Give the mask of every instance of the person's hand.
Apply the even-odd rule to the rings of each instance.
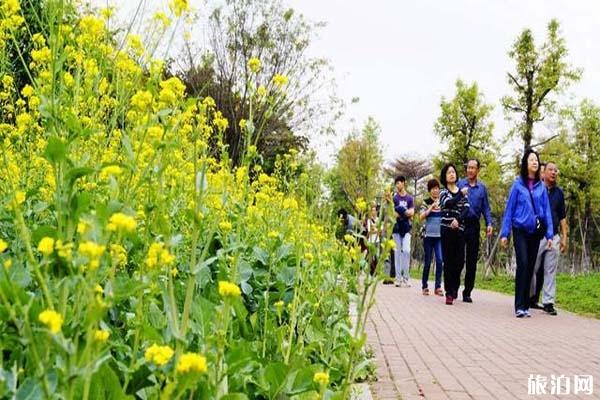
[[[508,239],[506,237],[502,237],[500,242],[502,247],[502,248],[506,249],[508,246]]]
[[[458,229],[459,227],[459,223],[457,219],[453,219],[450,226],[453,229]]]
[[[493,227],[490,225],[487,226],[486,235],[489,237],[491,237],[493,232]]]
[[[562,237],[560,241],[560,251],[563,255],[564,254],[567,252],[568,246],[568,242],[566,237]]]
[[[468,192],[468,186],[467,188],[466,186],[462,188],[461,191],[463,195],[463,196],[467,196]]]
[[[553,243],[552,239],[548,239],[550,240],[547,240],[547,249],[551,250],[552,248],[552,241]]]
[[[393,202],[392,201],[392,193],[390,191],[386,190],[384,194],[384,200],[389,203]]]

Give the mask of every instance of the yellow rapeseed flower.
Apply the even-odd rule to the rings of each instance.
[[[313,377],[313,381],[319,384],[320,385],[326,386],[329,382],[329,377],[328,373],[324,372],[316,372]]]
[[[356,202],[356,207],[359,212],[363,212],[366,211],[367,207],[367,203],[363,198],[359,198]]]
[[[248,61],[248,67],[252,72],[256,73],[260,71],[261,67],[261,63],[259,59],[254,57]]]
[[[94,333],[94,339],[95,341],[103,343],[107,341],[110,335],[110,332],[105,330],[95,330]]]
[[[15,192],[15,203],[18,205],[22,204],[25,201],[26,197],[25,192],[19,190]]]
[[[0,239],[0,253],[3,253],[8,247],[8,243],[2,239]]]
[[[262,85],[258,87],[256,92],[257,96],[261,97],[265,97],[266,96],[268,92],[265,86]]]
[[[230,297],[234,298],[242,296],[241,295],[241,291],[239,287],[239,286],[234,283],[226,281],[219,281],[218,285],[218,289],[219,293],[222,297]]]
[[[279,74],[276,74],[273,78],[273,82],[275,85],[280,87],[285,86],[288,82],[289,81],[287,76]]]
[[[196,353],[189,352],[180,356],[176,368],[176,372],[182,374],[191,372],[202,373],[207,372],[207,361],[205,357]]]
[[[13,263],[12,259],[8,259],[3,262],[4,269],[5,268],[7,270],[11,268]]]
[[[167,363],[172,357],[174,353],[173,349],[167,345],[161,346],[154,344],[146,349],[144,357],[145,357],[146,361],[151,362],[157,365],[157,366],[161,366]]]
[[[136,222],[134,218],[125,214],[121,213],[115,213],[110,217],[108,226],[107,227],[109,231],[113,231],[132,232],[136,229]]]
[[[80,243],[78,249],[81,254],[88,258],[89,262],[89,266],[91,270],[97,269],[100,263],[100,258],[104,252],[106,248],[105,246],[99,245],[92,241],[87,241]]]
[[[42,238],[38,245],[38,250],[46,257],[52,254],[54,250],[54,246],[55,242],[53,238],[47,237],[43,237],[45,238]]]
[[[231,222],[227,221],[223,221],[219,223],[219,227],[222,231],[227,232],[228,232],[232,229],[232,225]]]
[[[34,91],[33,87],[29,85],[25,85],[21,91],[22,96],[27,98],[31,97],[34,93]]]
[[[111,165],[104,167],[101,172],[101,177],[104,178],[112,175],[113,176],[118,176],[122,174],[123,170],[122,168],[117,165]]]
[[[56,333],[60,332],[63,322],[63,318],[60,314],[53,310],[47,309],[39,314],[38,320],[47,326],[52,333]]]
[[[387,239],[385,243],[384,248],[388,250],[396,249],[396,244],[394,240],[392,239]]]
[[[148,268],[152,269],[156,268],[160,266],[168,266],[172,264],[175,260],[175,256],[170,253],[163,243],[152,243],[149,248],[145,263]]]
[[[169,5],[170,10],[174,13],[176,17],[180,17],[182,14],[189,10],[189,5],[188,0],[172,0]]]

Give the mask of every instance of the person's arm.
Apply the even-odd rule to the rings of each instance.
[[[397,215],[397,217],[401,218],[405,218],[406,216],[405,214],[407,210],[406,208],[400,205],[399,205],[394,208],[394,209]]]
[[[433,202],[431,205],[427,206],[427,203],[423,202],[422,207],[421,205],[419,217],[420,221],[424,221],[429,215],[433,207]]]
[[[408,201],[407,204],[407,210],[405,213],[406,217],[410,218],[409,219],[413,217],[415,212],[414,207],[414,200],[412,196],[410,196]]]
[[[518,189],[514,186],[517,184],[513,184],[508,196],[507,203],[504,214],[501,232],[501,238],[506,240],[510,236],[512,225],[512,218],[514,210],[513,209],[515,205],[518,194]]]
[[[565,253],[568,248],[568,225],[566,217],[566,208],[564,199],[564,195],[561,190],[561,196],[559,204],[558,216],[559,220],[560,228],[560,249],[561,253]]]
[[[456,206],[458,202],[463,196],[461,191],[459,189],[459,191],[456,195],[452,196],[449,191],[446,189],[441,193],[445,194],[440,196],[440,202],[441,208],[451,209],[452,208],[456,207]]]
[[[458,218],[459,222],[463,223],[467,218],[469,214],[470,210],[470,204],[467,197],[466,199],[465,197],[463,204],[463,208]]]
[[[544,190],[542,197],[542,204],[544,211],[544,217],[546,224],[546,230],[545,237],[548,241],[552,241],[554,234],[554,230],[552,218],[552,213],[550,205],[549,198],[547,190]]]
[[[493,226],[493,222],[492,217],[488,194],[487,187],[484,186],[483,195],[483,211],[486,224],[487,227],[491,227]]]

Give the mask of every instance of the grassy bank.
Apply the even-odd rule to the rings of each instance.
[[[600,273],[592,273],[573,276],[567,273],[561,273],[557,275],[557,296],[556,307],[582,315],[600,319]],[[494,291],[512,295],[514,294],[514,277],[508,275],[502,274],[484,279],[480,273],[477,277],[475,288]],[[411,276],[416,279],[421,279],[421,275],[422,267],[418,268],[411,268]],[[430,282],[433,278],[433,271],[430,271]]]

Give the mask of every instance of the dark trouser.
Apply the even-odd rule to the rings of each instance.
[[[542,262],[542,267],[538,269],[537,274],[536,272],[535,288],[535,292],[533,296],[529,299],[529,302],[530,306],[539,303],[539,300],[541,292],[543,287],[544,281],[544,271],[543,264]]]
[[[428,281],[431,263],[433,254],[435,254],[435,261],[436,265],[435,270],[435,289],[441,288],[441,282],[443,266],[441,238],[437,237],[426,237],[423,239],[424,253],[424,264],[422,278],[422,288],[424,289],[428,287]]]
[[[448,228],[442,226],[441,234],[444,280],[444,288],[447,296],[450,295],[456,298],[458,295],[458,289],[460,285],[460,272],[464,263],[465,255],[464,235],[461,231]]]
[[[464,233],[465,240],[466,256],[464,286],[463,296],[470,297],[475,283],[477,263],[478,261],[480,241],[480,229],[479,220],[467,220],[465,227],[465,235]],[[462,264],[460,273],[459,271],[459,277],[462,270]]]
[[[520,310],[529,310],[529,295],[531,280],[533,273],[537,256],[540,240],[533,235],[519,229],[513,229],[513,237],[516,259],[515,294],[515,311]]]

